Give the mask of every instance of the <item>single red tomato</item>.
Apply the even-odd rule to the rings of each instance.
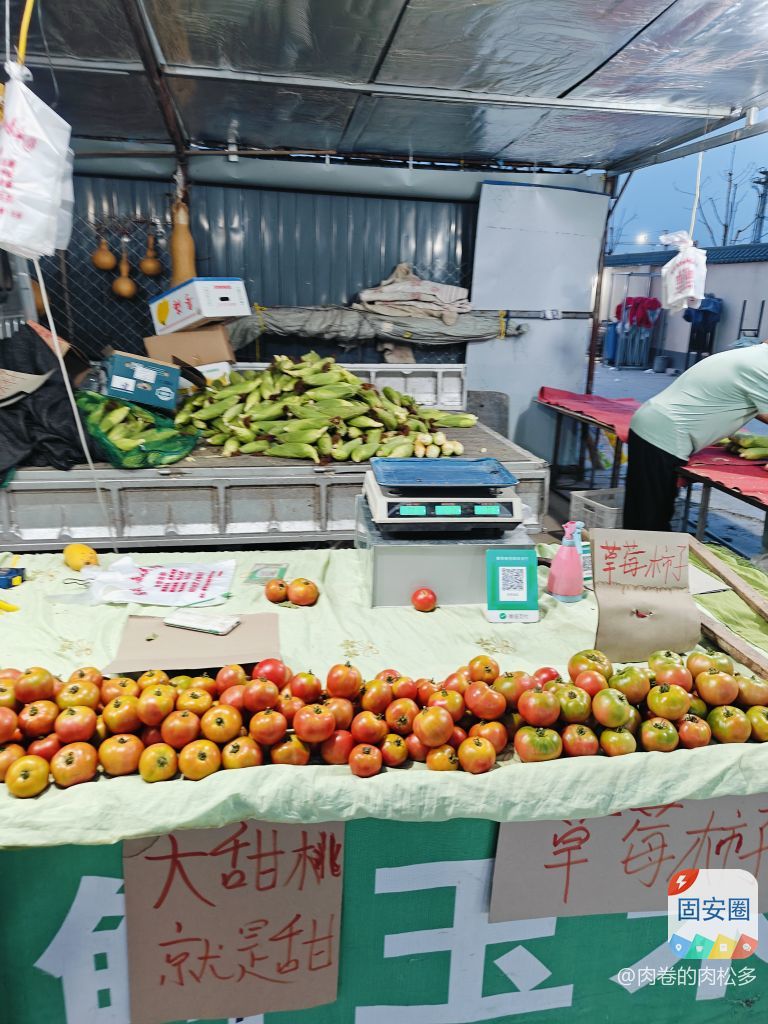
[[[17,759],[10,764],[6,772],[5,781],[8,791],[17,798],[29,798],[37,796],[47,788],[49,777],[49,763],[39,756],[27,755]]]
[[[24,671],[14,683],[14,690],[16,699],[25,704],[40,700],[51,700],[54,696],[54,677],[46,669],[39,667],[33,667]]]
[[[744,743],[751,737],[751,721],[744,712],[732,706],[721,706],[713,709],[707,717],[707,722],[711,729],[713,737],[720,743]]]
[[[749,677],[738,674],[734,676],[739,686],[739,692],[738,699],[740,704],[746,707],[757,706],[764,706],[768,705],[768,682],[758,679],[755,676]]]
[[[138,698],[129,696],[114,697],[105,707],[102,716],[108,729],[113,733],[125,733],[137,731],[143,724],[138,714]]]
[[[247,675],[243,667],[238,664],[230,664],[222,667],[215,676],[215,680],[217,691],[219,695],[223,694],[229,688],[237,685],[244,686],[248,679]]]
[[[145,782],[152,783],[160,781],[166,781],[174,777],[178,768],[178,759],[176,751],[167,744],[159,742],[147,746],[141,753],[139,761],[139,773]]]
[[[329,738],[336,728],[336,723],[333,713],[322,704],[315,703],[307,705],[296,713],[293,722],[293,728],[298,738],[307,743],[320,743]]]
[[[482,682],[474,682],[465,690],[464,701],[469,711],[479,718],[487,720],[499,718],[507,712],[507,701],[503,694]]]
[[[363,778],[367,778],[379,773],[382,767],[382,753],[375,745],[359,744],[351,751],[348,763],[353,775]]]
[[[138,734],[139,737],[145,747],[152,746],[163,742],[161,729],[157,726],[144,726]],[[97,719],[97,734],[91,741],[97,745],[107,738],[106,731],[103,736],[98,735],[99,727],[99,719]]]
[[[558,670],[552,667],[546,666],[538,669],[531,674],[536,684],[545,687],[546,683],[561,681],[563,680]]]
[[[350,753],[355,745],[355,740],[347,729],[337,729],[320,745],[320,754],[323,761],[328,764],[337,765],[344,765],[348,763]]]
[[[496,751],[489,740],[480,736],[470,736],[458,747],[457,756],[462,769],[471,774],[484,774],[492,768],[496,760]]]
[[[551,729],[541,727],[523,726],[516,733],[514,739],[515,750],[522,762],[538,762],[551,760],[560,757],[562,750],[562,743],[560,735]]]
[[[93,682],[85,680],[80,682],[68,683],[56,696],[55,701],[61,710],[67,707],[84,706],[96,709],[102,701],[100,688]]]
[[[500,673],[499,664],[488,656],[484,655],[474,657],[468,664],[470,680],[474,682],[483,682],[490,684],[496,680]]]
[[[351,724],[350,731],[357,744],[377,744],[383,741],[388,732],[388,726],[383,716],[377,715],[370,711],[362,711],[356,715]]]
[[[713,670],[715,664],[707,653],[699,651],[694,651],[686,658],[685,666],[691,674],[694,679],[703,672],[708,672]]]
[[[401,673],[397,669],[390,668],[379,671],[374,678],[383,680],[391,684],[395,683],[395,680],[401,677]]]
[[[363,710],[370,711],[376,714],[383,714],[394,699],[391,684],[383,680],[374,679],[364,685],[361,692],[360,703]]]
[[[562,688],[557,694],[561,716],[566,723],[573,724],[581,724],[587,722],[591,713],[592,697],[581,687],[572,686],[567,688]]]
[[[348,730],[354,717],[355,713],[354,706],[350,700],[342,697],[332,697],[326,701],[324,707],[333,715],[337,729],[344,730]]]
[[[18,725],[23,735],[30,738],[37,738],[47,735],[54,730],[54,724],[59,713],[59,707],[51,700],[37,700],[24,706],[18,714]]]
[[[463,717],[465,711],[465,703],[461,694],[453,690],[441,689],[430,695],[427,707],[442,707],[446,709],[456,723]]]
[[[298,606],[313,606],[317,601],[319,597],[319,590],[316,584],[312,581],[305,578],[297,578],[288,584],[287,592],[289,601]]]
[[[630,718],[630,706],[625,695],[619,690],[610,687],[598,691],[592,699],[592,713],[599,724],[605,727],[613,729],[625,725]]]
[[[592,649],[588,649],[577,653],[571,657],[568,663],[568,672],[572,681],[575,682],[577,677],[583,672],[590,671],[600,673],[607,681],[613,674],[613,665],[603,652]]]
[[[272,603],[282,603],[288,600],[288,584],[282,579],[274,578],[267,581],[264,590],[265,596],[268,601]]]
[[[455,672],[447,676],[439,688],[444,689],[451,690],[456,692],[463,696],[469,684],[469,682],[462,676]]]
[[[648,708],[655,716],[673,721],[677,720],[688,712],[690,705],[690,697],[685,689],[675,684],[665,684],[652,687],[646,700]]]
[[[141,755],[144,749],[140,739],[135,734],[119,734],[108,738],[99,746],[98,757],[100,762],[106,773],[113,776],[120,776],[132,774],[137,772]]]
[[[637,743],[635,737],[630,731],[623,727],[620,727],[614,730],[604,729],[600,737],[600,745],[603,752],[609,756],[621,756],[635,752],[637,748]]]
[[[418,687],[413,679],[406,677],[400,677],[391,683],[393,697],[395,700],[400,699],[410,699],[415,701],[418,694]]]
[[[362,673],[347,661],[346,663],[334,665],[329,671],[326,678],[326,689],[329,696],[354,700],[360,692],[363,682]]]
[[[64,788],[89,781],[97,774],[97,751],[90,743],[77,742],[63,746],[52,758],[50,764],[50,770],[56,784]]]
[[[384,766],[393,768],[401,766],[408,759],[408,751],[405,740],[401,735],[394,733],[388,733],[382,742],[380,747]]]
[[[244,696],[245,686],[242,684],[237,684],[228,688],[219,696],[219,705],[233,707],[242,713],[244,709]]]
[[[170,681],[169,677],[165,671],[157,669],[152,669],[143,673],[137,680],[140,690],[142,690],[146,687],[151,686],[168,684]]]
[[[469,737],[479,736],[488,740],[492,745],[497,755],[503,752],[509,741],[507,730],[503,724],[497,720],[492,721],[483,721],[473,724],[469,731]],[[453,736],[449,742],[453,747]]]
[[[97,721],[97,715],[91,707],[69,707],[60,712],[55,721],[54,728],[56,734],[63,744],[89,741],[96,731]]]
[[[679,739],[682,746],[689,749],[708,745],[711,739],[711,730],[706,721],[694,714],[686,714],[677,724]]]
[[[201,731],[200,718],[190,710],[173,711],[163,722],[160,728],[162,741],[178,751],[182,750],[185,746],[197,739]]]
[[[291,735],[270,749],[270,758],[273,764],[304,766],[308,764],[310,759],[310,748],[295,735]]]
[[[0,682],[0,707],[4,707],[16,711],[20,707],[20,703],[16,698],[14,688],[12,683],[4,683]]]
[[[413,720],[413,731],[425,746],[432,748],[446,744],[452,735],[454,726],[454,720],[448,711],[441,707],[427,707],[418,713]]]
[[[517,710],[518,702],[523,692],[534,689],[538,684],[532,675],[522,671],[514,671],[516,672],[500,674],[491,686],[505,697],[507,710]]]
[[[264,760],[261,748],[250,736],[238,736],[223,747],[221,753],[222,767],[227,770],[258,766],[262,765]]]
[[[411,596],[411,603],[416,610],[422,612],[432,612],[437,606],[437,596],[434,591],[425,587],[416,590]]]
[[[547,726],[553,724],[560,715],[561,707],[557,695],[539,687],[524,691],[518,701],[518,710],[522,718],[528,725],[539,726]]]
[[[413,761],[425,763],[430,748],[423,744],[415,733],[410,733],[405,739],[406,747],[408,751],[408,755]]]
[[[468,734],[466,730],[459,726],[455,726],[448,742],[456,751],[461,743],[467,738]]]
[[[176,700],[176,711],[188,710],[200,717],[213,706],[213,698],[211,694],[205,691],[201,691],[190,689],[186,689],[179,693]]]
[[[297,673],[290,680],[289,685],[291,694],[301,699],[306,704],[316,703],[322,697],[322,684],[319,678],[310,671]]]
[[[608,688],[608,682],[606,676],[595,670],[585,670],[577,675],[574,681],[574,685],[583,689],[593,698],[600,690]]]
[[[217,745],[209,739],[199,739],[187,744],[178,755],[178,767],[182,774],[190,780],[198,781],[218,771],[221,766],[221,754]]]
[[[278,706],[280,692],[278,686],[270,680],[262,678],[256,678],[246,684],[243,690],[243,708],[249,712],[254,713]]]
[[[261,661],[256,664],[252,672],[252,679],[264,678],[274,682],[280,689],[290,681],[290,673],[286,677],[287,667],[280,659],[274,658],[269,658]]]
[[[768,741],[768,707],[759,705],[751,705],[746,712],[751,728],[751,737],[758,742],[764,742]]]
[[[385,709],[385,720],[388,726],[393,732],[405,737],[413,731],[413,722],[420,709],[414,700],[407,698],[401,698],[394,701]]]
[[[569,757],[582,756],[592,756],[597,754],[600,748],[599,740],[592,729],[582,724],[569,724],[563,731],[561,736],[564,753]]]
[[[118,696],[131,696],[138,697],[141,691],[136,681],[127,677],[118,677],[104,680],[100,690],[100,703],[105,706]]]
[[[286,689],[281,692],[276,709],[279,712],[285,717],[288,724],[290,726],[298,710],[305,706],[305,702],[299,698],[292,695],[286,686]]]
[[[6,707],[0,707],[0,743],[4,743],[9,742],[19,726],[19,722],[18,717],[14,711]]]
[[[446,744],[438,747],[429,749],[426,756],[426,764],[428,769],[435,771],[455,771],[459,769],[460,765],[457,753],[453,746],[449,744]]]
[[[219,704],[212,707],[204,713],[200,720],[201,731],[204,738],[219,744],[226,744],[239,735],[243,724],[241,712],[236,708],[228,705]]]
[[[425,679],[418,682],[417,695],[419,704],[423,707],[427,706],[430,695],[443,687],[432,679]]]
[[[641,666],[630,665],[625,667],[611,677],[610,684],[612,688],[620,690],[625,696],[630,704],[638,704],[645,700],[650,689],[650,672]]]
[[[68,683],[77,683],[87,681],[92,683],[99,689],[105,678],[100,670],[92,666],[88,666],[77,669],[73,672],[69,678]]]
[[[160,684],[156,686],[145,687],[137,701],[136,711],[140,720],[144,725],[157,726],[174,710],[177,695],[174,687],[167,684]]]
[[[7,668],[0,669],[0,681],[13,683],[21,677],[23,671],[9,667]]]
[[[182,689],[187,689],[202,690],[209,693],[215,699],[218,695],[218,691],[216,682],[212,677],[205,675],[190,678],[188,685],[181,687],[177,687],[177,690]]]
[[[287,733],[288,725],[287,719],[279,710],[268,708],[263,711],[256,713],[251,719],[249,725],[249,735],[258,743],[265,746],[271,746],[282,741]]]
[[[643,722],[640,728],[640,740],[643,750],[669,752],[678,747],[679,739],[677,731],[672,722],[665,718],[659,717],[654,717]]]
[[[691,692],[693,688],[693,677],[687,668],[683,665],[671,664],[666,664],[658,667],[655,673],[655,682],[657,685],[666,684],[679,686],[687,692]]]
[[[26,752],[20,744],[12,742],[8,743],[0,744],[0,782],[4,781],[9,766],[17,759],[24,756]],[[38,743],[44,741],[34,741]],[[37,754],[36,752],[29,752]]]
[[[27,748],[27,753],[41,757],[50,762],[54,754],[64,745],[56,733],[52,733],[45,737],[32,741]]]

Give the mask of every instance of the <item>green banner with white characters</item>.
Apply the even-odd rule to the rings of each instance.
[[[488,924],[488,906],[497,828],[493,822],[462,820],[421,824],[366,820],[347,823],[339,991],[337,1003],[309,1010],[260,1015],[254,1006],[243,1024],[486,1024],[562,1024],[569,1021],[608,1020],[662,1024],[764,1021],[768,973],[768,930],[762,917],[758,952],[746,960],[714,964],[676,960],[667,945],[667,914],[610,914],[610,906],[594,908],[606,913],[588,917],[546,918]],[[13,1024],[130,1024],[120,845],[105,847],[64,847],[0,852],[0,1022]]]

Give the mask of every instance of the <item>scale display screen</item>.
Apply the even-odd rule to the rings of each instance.
[[[427,504],[421,504],[405,502],[387,502],[387,517],[391,520],[413,518],[441,520],[459,519],[496,519],[509,518],[514,515],[514,507],[508,502],[481,504],[476,499],[468,502],[438,502]]]

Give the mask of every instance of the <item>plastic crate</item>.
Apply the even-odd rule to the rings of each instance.
[[[583,522],[586,528],[602,528],[613,529],[622,527],[624,494],[623,487],[614,489],[599,489],[583,491],[572,491],[570,497],[570,520]]]

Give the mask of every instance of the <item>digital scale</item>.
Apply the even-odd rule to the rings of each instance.
[[[515,490],[518,479],[495,459],[420,459],[374,458],[365,476],[363,491],[373,521],[383,534],[431,534],[443,536],[449,533],[470,534],[475,536],[498,537],[522,523],[522,503]]]

